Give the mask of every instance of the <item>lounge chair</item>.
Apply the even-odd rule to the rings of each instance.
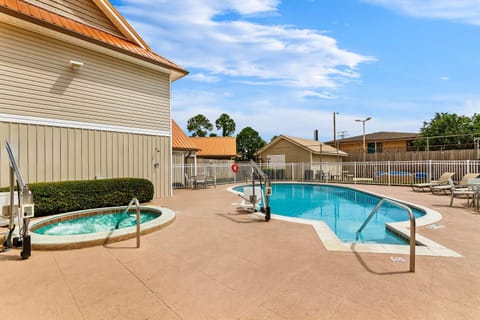
[[[451,184],[451,197],[450,206],[453,206],[453,202],[455,197],[460,196],[466,196],[467,200],[467,207],[471,206],[470,205],[470,199],[472,199],[472,205],[475,200],[475,195],[479,192],[480,186],[480,179],[476,178],[469,178],[466,186],[462,187],[457,186],[453,184],[453,181]]]
[[[200,176],[195,176],[194,179],[193,184],[193,188],[197,189],[200,185],[203,185],[205,189],[206,187],[207,189],[207,176],[203,175],[198,175]]]
[[[430,188],[434,186],[445,185],[449,185],[449,179],[450,179],[456,174],[453,172],[446,172],[442,174],[438,180],[432,181],[428,183],[426,183],[412,184],[411,187],[413,191],[420,191],[431,190]]]
[[[461,181],[456,186],[456,188],[460,189],[465,188],[469,185],[468,184],[469,179],[472,179],[477,178],[480,174],[478,173],[471,173],[464,175]],[[451,192],[452,188],[450,183],[446,185],[439,185],[431,186],[430,188],[433,194],[442,192],[444,193]]]
[[[243,193],[238,195],[242,198],[242,202],[239,206],[239,209],[245,209],[250,210],[255,212],[259,210],[260,208],[260,204],[264,197],[263,189],[259,186],[251,187],[246,187],[248,186],[244,187]]]
[[[195,177],[189,177],[186,173],[184,174],[185,180],[185,184],[184,182],[185,188],[193,188],[195,179]]]

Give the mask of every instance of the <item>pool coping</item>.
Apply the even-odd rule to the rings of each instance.
[[[136,226],[132,226],[115,230],[78,235],[68,235],[62,236],[42,235],[30,231],[32,250],[66,250],[84,248],[126,240],[136,237]],[[140,225],[140,233],[143,235],[156,231],[170,224],[175,220],[176,216],[174,211],[164,207],[152,205],[139,207],[142,209],[147,209],[161,213],[159,217]],[[119,209],[125,209],[125,206],[114,207],[98,208],[69,212],[40,218],[31,222],[29,230],[38,225],[44,224],[49,221],[57,220],[67,216],[76,215],[80,215],[94,211],[98,212]]]
[[[272,213],[271,218],[273,219],[296,223],[311,225],[317,234],[325,248],[330,251],[351,252],[399,254],[410,254],[410,245],[359,243],[342,242],[325,222],[307,219],[288,217]],[[310,182],[275,182],[275,184],[307,184],[333,186],[345,188],[358,191],[378,197],[395,201],[420,210],[425,212],[424,216],[415,219],[417,228],[421,226],[429,225],[440,221],[443,217],[438,211],[413,203],[397,199],[380,194],[358,189],[353,187],[341,185]],[[429,256],[454,257],[464,257],[452,250],[445,247],[440,244],[421,235],[417,231],[415,236],[417,245],[415,246],[416,255]],[[406,239],[410,239],[410,221],[406,221],[386,223],[392,231],[399,234]],[[243,184],[238,184],[227,189],[227,191],[237,194],[241,193],[232,189]],[[264,215],[257,212],[253,215],[262,216]]]

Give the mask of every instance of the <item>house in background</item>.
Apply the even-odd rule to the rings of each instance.
[[[190,140],[201,150],[196,153],[196,158],[190,158],[188,162],[192,164],[192,175],[210,177],[215,184],[220,181],[225,177],[229,177],[232,173],[231,168],[231,164],[233,164],[237,155],[236,148],[236,137],[189,137]]]
[[[92,179],[96,176],[109,177],[134,177],[150,179],[154,184],[156,197],[170,196],[172,192],[172,162],[170,93],[171,83],[187,74],[186,70],[154,52],[107,0],[84,0],[68,1],[46,0],[0,1],[0,141],[9,141],[19,161],[20,168],[27,182]],[[9,166],[5,148],[0,146],[0,187],[9,184]]]
[[[190,137],[191,141],[201,150],[196,153],[196,160],[198,164],[207,164],[205,163],[213,164],[232,164],[234,160],[237,155],[236,146],[236,137]]]
[[[284,135],[280,135],[264,147],[257,151],[262,163],[266,163],[268,167],[277,170],[286,170],[285,163],[300,163],[306,165],[300,173],[297,172],[296,176],[302,175],[307,180],[311,180],[318,175],[323,176],[324,174],[335,175],[339,175],[341,170],[341,165],[339,165],[348,154],[331,146],[323,143],[319,141],[293,137]],[[289,172],[286,172],[287,176],[291,178]]]
[[[377,132],[371,133],[365,135],[366,160],[368,161],[375,160],[375,156],[378,154],[387,153],[393,153],[397,152],[404,153],[408,151],[414,140],[418,139],[419,135],[418,133],[401,132]],[[356,136],[342,139],[337,139],[338,148],[348,153],[349,155],[346,161],[362,161],[363,157],[363,135]],[[335,142],[329,141],[325,143],[333,146]]]
[[[174,187],[185,186],[187,182],[188,177],[195,175],[195,168],[191,168],[191,166],[186,164],[189,158],[193,158],[196,164],[196,153],[200,150],[193,142],[183,131],[173,119],[172,121],[172,162],[173,166],[172,171],[172,182]]]

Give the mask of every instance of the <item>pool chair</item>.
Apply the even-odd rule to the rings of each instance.
[[[250,210],[255,212],[259,210],[260,210],[260,204],[264,197],[263,189],[259,186],[255,186],[254,188],[252,187],[244,187],[243,193],[238,195],[242,198],[242,201],[239,206],[238,208],[241,209]]]
[[[440,176],[438,180],[430,181],[432,182],[426,183],[412,184],[411,187],[413,191],[428,191],[432,190],[430,188],[434,186],[447,185],[449,185],[449,179],[450,179],[456,174],[453,172],[445,172]]]
[[[452,186],[453,180],[450,184],[450,180],[448,185],[439,185],[431,186],[431,190],[433,194],[444,193],[448,193],[452,191]],[[459,189],[466,188],[468,184],[468,180],[476,178],[479,176],[479,173],[470,173],[465,175],[464,175],[460,182],[455,187]]]
[[[185,172],[184,176],[185,178],[185,182],[184,184],[185,188],[193,188],[194,185],[195,177],[189,177]]]
[[[469,178],[467,182],[467,185],[461,187],[452,183],[451,184],[451,197],[450,206],[452,207],[453,206],[453,202],[455,197],[465,196],[467,199],[467,207],[474,204],[475,199],[478,195],[480,190],[480,179],[478,178]],[[471,198],[471,203],[470,201]]]

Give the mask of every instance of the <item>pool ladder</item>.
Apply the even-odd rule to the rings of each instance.
[[[371,219],[378,211],[382,205],[386,202],[390,203],[406,210],[409,216],[410,222],[410,272],[415,272],[415,256],[416,242],[415,238],[416,232],[416,225],[415,218],[411,209],[407,206],[403,204],[386,198],[382,198],[375,207],[358,230],[356,233],[356,239],[358,242],[359,234],[365,227]]]
[[[124,213],[128,213],[128,212],[133,205],[135,205],[136,209],[136,247],[139,248],[140,246],[140,207],[139,202],[137,198],[132,198],[124,212]]]

